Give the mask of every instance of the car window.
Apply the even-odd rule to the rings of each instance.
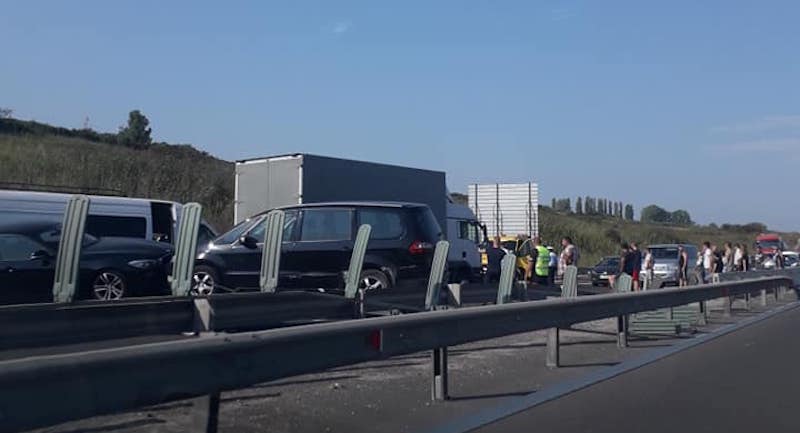
[[[300,241],[324,241],[347,240],[351,239],[352,233],[352,214],[351,210],[345,209],[329,209],[307,209],[303,211],[302,223]]]
[[[298,213],[299,212],[292,210],[284,212],[284,225],[282,237],[283,242],[285,242],[293,240],[293,234],[297,219]],[[268,218],[264,217],[246,234],[256,239],[259,243],[263,243],[265,239],[265,234]]]
[[[363,209],[359,211],[360,217],[360,224],[369,224],[372,228],[370,238],[387,240],[392,239],[400,239],[404,234],[405,230],[401,214],[395,210],[377,209]]]
[[[29,259],[33,252],[44,249],[44,247],[32,239],[22,235],[16,234],[0,234],[0,261],[20,261]]]
[[[659,259],[678,259],[678,247],[665,247],[663,248],[651,248],[651,252],[654,259],[658,260]]]
[[[213,240],[214,235],[208,227],[202,224],[198,229],[197,247],[199,248],[203,247]]]
[[[141,217],[110,216],[102,215],[88,215],[86,222],[86,232],[94,236],[99,237],[109,236],[118,237],[146,238],[147,224],[145,218]]]
[[[414,209],[414,215],[417,226],[420,231],[420,235],[424,237],[426,241],[436,242],[442,238],[442,230],[433,213],[427,206]]]

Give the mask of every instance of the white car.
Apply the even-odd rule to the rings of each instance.
[[[800,255],[798,252],[790,251],[783,251],[782,254],[784,262],[784,268],[792,268],[800,266]],[[773,269],[775,266],[775,262],[774,257],[766,257],[762,263],[763,269]]]

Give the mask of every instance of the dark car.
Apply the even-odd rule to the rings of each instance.
[[[111,237],[100,238],[85,234],[82,246],[77,299],[99,299],[108,300],[131,296],[168,294],[167,274],[172,254],[172,247],[163,243],[142,239]],[[60,224],[49,222],[26,222],[0,226],[0,304],[53,302],[52,293],[55,263],[60,235]]]
[[[614,256],[608,256],[601,259],[599,263],[589,270],[589,274],[593,286],[609,285],[609,277],[616,274],[619,270],[620,262],[620,257]]]
[[[363,287],[373,290],[408,287],[424,289],[430,270],[435,244],[441,237],[441,229],[432,212],[426,205],[406,203],[366,202],[347,203],[319,203],[281,207],[285,214],[278,289],[341,289],[344,284],[344,273],[348,268],[358,227],[362,224],[370,224],[372,229],[365,256],[361,278]],[[266,212],[246,220],[218,238],[197,258],[194,276],[194,292],[207,295],[215,291],[258,290],[259,277],[266,219]]]

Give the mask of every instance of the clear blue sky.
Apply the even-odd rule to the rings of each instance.
[[[150,118],[156,140],[189,143],[227,160],[291,152],[305,152],[445,170],[452,191],[465,191],[468,183],[538,180],[544,197],[597,195],[641,205],[652,203],[689,210],[700,223],[763,221],[776,228],[800,230],[796,192],[800,183],[800,2],[794,1],[537,1],[319,1],[315,2],[81,1],[4,1],[0,13],[0,106],[14,108],[16,116],[79,128],[87,115],[93,128],[111,132],[124,122],[130,109],[140,109]]]

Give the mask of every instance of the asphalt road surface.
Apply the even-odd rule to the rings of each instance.
[[[748,432],[795,433],[800,431],[800,415],[797,410],[800,387],[800,376],[796,371],[800,358],[800,342],[797,334],[800,327],[800,308],[793,308],[759,322],[679,352],[650,364],[532,408],[479,429],[483,433],[536,431],[557,432],[583,432],[604,433],[645,432],[652,433],[677,431],[743,433]]]

